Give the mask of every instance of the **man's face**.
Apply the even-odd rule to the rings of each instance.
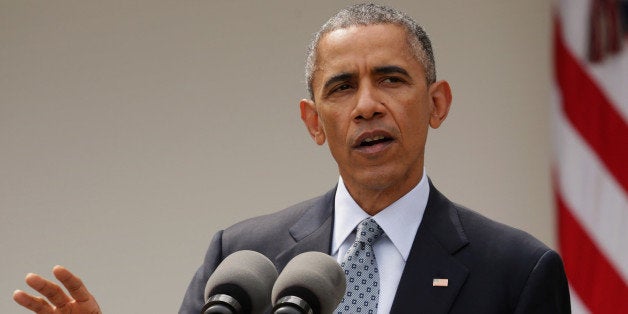
[[[326,140],[331,152],[338,165],[340,174],[352,194],[357,190],[383,191],[393,189],[406,192],[419,182],[422,175],[425,145],[429,126],[438,127],[446,115],[451,97],[447,83],[443,81],[427,86],[423,66],[418,62],[411,49],[404,29],[394,24],[379,24],[366,26],[354,26],[333,31],[325,35],[319,43],[316,69],[312,85],[315,101],[303,100],[301,104],[302,117],[315,141],[321,146]],[[448,98],[445,112],[439,107],[441,103],[433,98],[443,93],[441,85],[445,85]]]

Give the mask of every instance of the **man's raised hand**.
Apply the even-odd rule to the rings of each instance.
[[[53,274],[63,285],[69,293],[69,295],[57,284],[38,275],[30,273],[26,276],[25,280],[28,285],[43,295],[45,297],[34,296],[20,290],[16,290],[13,295],[13,299],[22,306],[36,313],[41,314],[100,314],[102,313],[95,299],[89,292],[80,279],[65,268],[61,266],[55,266],[53,269]]]

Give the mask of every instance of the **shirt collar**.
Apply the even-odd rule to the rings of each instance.
[[[405,261],[407,259],[413,243],[416,233],[421,222],[429,194],[429,184],[424,170],[423,175],[419,183],[409,192],[374,216],[374,220],[378,223]],[[367,213],[363,211],[350,195],[343,182],[340,176],[335,197],[335,203],[334,220],[332,244],[332,255],[337,254],[339,248],[346,239],[354,230],[358,223],[364,219],[370,217]]]

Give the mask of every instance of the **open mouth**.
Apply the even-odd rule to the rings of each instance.
[[[361,147],[365,147],[372,146],[377,144],[384,143],[392,141],[392,138],[383,136],[376,136],[374,137],[366,138],[360,142],[359,146]]]

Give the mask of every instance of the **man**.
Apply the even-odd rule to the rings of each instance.
[[[231,253],[246,249],[261,252],[274,262],[280,272],[294,256],[307,251],[320,251],[332,255],[346,268],[352,254],[373,254],[375,284],[363,288],[371,293],[373,302],[364,302],[364,312],[397,313],[568,313],[570,305],[567,284],[560,256],[528,234],[495,222],[449,201],[428,181],[424,168],[424,151],[429,127],[438,128],[448,115],[452,97],[447,81],[437,81],[431,43],[422,28],[406,15],[387,7],[367,4],[353,6],[339,12],[325,24],[313,39],[306,64],[306,77],[311,98],[300,101],[301,117],[314,141],[319,145],[327,143],[338,166],[340,177],[336,187],[324,195],[273,214],[246,220],[214,235],[203,264],[193,276],[179,313],[199,313],[202,306],[205,283],[219,263]],[[17,302],[36,312],[51,313],[54,307],[82,307],[90,313],[99,313],[97,304],[77,278],[58,266],[54,271],[55,275],[68,289],[74,299],[67,296],[53,283],[35,275],[27,276],[27,283],[47,297],[51,304],[40,298],[16,291],[14,297]],[[368,253],[355,253],[355,243],[365,232],[353,232],[365,224],[383,232],[373,236],[374,244],[367,245]],[[354,297],[348,290],[337,313],[357,313]],[[349,278],[355,275],[349,268],[345,269]]]

